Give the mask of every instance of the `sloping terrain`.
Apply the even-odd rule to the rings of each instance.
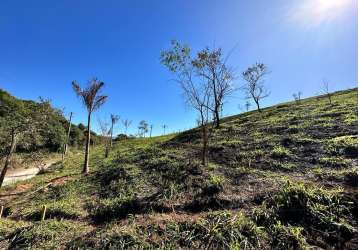
[[[83,154],[73,149],[64,164],[52,166],[47,173],[2,190],[0,200],[5,207],[4,214],[5,218],[0,220],[0,248],[21,249],[28,247],[35,249],[158,249],[309,249],[358,249],[357,223],[358,215],[358,167],[358,89],[334,93],[332,106],[323,96],[279,105],[264,109],[262,113],[254,111],[223,119],[222,127],[211,131],[209,164],[206,168],[200,165],[200,131],[196,129],[179,134],[150,138],[124,140],[117,142],[109,158],[104,158],[104,150],[100,146],[93,149],[91,159],[91,173],[86,176],[80,174]],[[42,205],[47,205],[46,221],[40,222]]]

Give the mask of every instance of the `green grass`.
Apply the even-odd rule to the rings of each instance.
[[[59,248],[60,244],[71,249],[129,249],[204,249],[248,249],[270,248],[275,249],[308,249],[315,245],[324,248],[343,247],[353,239],[357,232],[357,145],[358,123],[356,117],[358,113],[358,89],[338,92],[333,96],[333,106],[329,105],[326,98],[307,98],[298,103],[290,102],[263,109],[262,113],[253,111],[235,116],[223,118],[221,128],[213,130],[209,143],[209,165],[204,167],[200,163],[201,145],[199,129],[193,129],[182,133],[150,138],[129,139],[116,142],[108,158],[104,158],[104,147],[99,145],[91,149],[90,174],[82,175],[83,153],[72,148],[64,163],[55,165],[46,173],[31,179],[3,189],[1,193],[10,194],[26,186],[23,194],[1,198],[6,208],[5,219],[0,220],[0,248],[13,247],[39,249]],[[45,222],[39,221],[43,204],[48,208]]]

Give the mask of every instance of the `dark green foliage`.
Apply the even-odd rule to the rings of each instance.
[[[16,146],[18,152],[33,152],[42,149],[48,150],[54,152],[60,151],[64,145],[68,123],[60,110],[52,107],[49,101],[41,99],[40,102],[26,101],[15,98],[6,92],[0,89],[0,148],[1,153],[6,153],[10,139],[11,133],[11,129],[15,127],[19,127],[18,132],[21,137],[18,141],[17,148]],[[79,146],[83,145],[83,141],[85,126],[73,126],[70,136],[70,145],[75,146]]]

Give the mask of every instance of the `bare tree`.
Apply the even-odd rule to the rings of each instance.
[[[190,53],[190,49],[188,46],[184,46],[173,40],[171,50],[162,52],[161,57],[161,63],[165,66],[176,76],[176,80],[180,85],[183,91],[187,104],[198,112],[198,125],[200,126],[202,134],[202,163],[205,167],[207,165],[208,143],[208,124],[211,112],[210,105],[212,102],[211,86],[208,80],[197,74],[197,67],[191,58]]]
[[[294,99],[298,105],[299,103],[300,105],[301,100],[302,92],[300,91],[298,92],[293,94]]]
[[[100,94],[101,89],[104,85],[104,82],[99,81],[96,77],[88,82],[88,86],[86,88],[82,89],[76,81],[72,81],[72,86],[78,97],[80,97],[87,110],[88,114],[87,131],[86,145],[85,154],[85,158],[84,162],[83,173],[89,173],[89,163],[90,145],[91,123],[91,117],[92,113],[100,108],[104,104],[108,97]]]
[[[212,95],[210,105],[207,107],[213,112],[214,124],[217,129],[220,125],[220,117],[221,111],[223,107],[225,99],[232,94],[235,90],[234,85],[233,87],[234,74],[233,70],[227,66],[227,58],[223,58],[223,54],[221,49],[215,49],[211,50],[207,48],[198,53],[196,58],[192,62],[192,64],[196,73],[197,74],[207,80],[208,85],[210,90],[209,94]]]
[[[327,97],[329,101],[329,104],[332,105],[332,97],[333,95],[331,91],[330,92],[329,82],[327,80],[323,80],[322,88],[321,89],[321,93]]]
[[[260,105],[260,101],[270,95],[270,92],[265,88],[264,83],[264,79],[263,79],[268,73],[267,67],[265,64],[261,63],[256,63],[256,64],[251,67],[250,67],[245,71],[243,73],[243,77],[246,82],[246,86],[243,88],[246,90],[247,98],[252,98],[255,103],[257,106],[258,111],[261,112]]]
[[[98,119],[98,122],[102,137],[104,142],[105,150],[105,158],[107,158],[109,154],[110,148],[110,138],[111,130],[109,128],[109,123],[106,122],[100,119]]]
[[[119,120],[121,118],[117,115],[111,114],[111,123],[110,138],[110,148],[112,148],[113,144],[113,132],[114,126]]]
[[[138,126],[139,134],[141,137],[145,137],[145,135],[148,131],[148,126],[149,126],[147,122],[144,120],[140,121],[140,122]]]
[[[65,157],[65,156],[67,152],[69,139],[70,137],[72,122],[72,120],[73,112],[70,112],[70,116],[69,121],[68,129],[66,138],[63,150],[62,159],[63,162]]]
[[[123,120],[122,119],[122,123],[125,128],[125,134],[127,135],[128,128],[129,128],[132,122],[131,120],[127,119]]]

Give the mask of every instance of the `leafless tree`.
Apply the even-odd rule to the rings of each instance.
[[[294,99],[298,105],[299,103],[300,105],[301,100],[302,92],[300,91],[298,92],[293,94]]]
[[[113,144],[113,133],[114,125],[119,121],[120,117],[117,115],[111,114],[111,122],[110,137],[110,148],[112,148]]]
[[[223,107],[225,99],[231,95],[235,90],[233,84],[234,78],[234,73],[232,69],[227,66],[227,61],[228,57],[224,59],[222,51],[220,48],[211,50],[207,48],[198,53],[196,58],[191,62],[197,75],[206,79],[210,90],[209,94],[213,96],[210,99],[212,103],[207,107],[213,112],[214,124],[217,129],[220,125],[220,117],[221,111]]]
[[[244,88],[246,92],[247,96],[247,98],[252,98],[255,103],[257,106],[258,111],[261,112],[260,105],[260,101],[270,95],[270,92],[265,88],[264,84],[264,80],[263,78],[269,73],[265,64],[261,63],[257,63],[250,67],[245,71],[243,73],[243,77],[246,82],[246,84]]]
[[[80,97],[83,103],[87,110],[88,115],[87,130],[86,146],[85,153],[85,158],[84,162],[83,173],[89,173],[89,163],[90,145],[91,123],[91,117],[92,113],[99,109],[107,100],[107,96],[103,95],[99,95],[104,83],[95,78],[88,82],[87,87],[82,89],[76,81],[73,81],[72,84],[74,90],[78,97]]]
[[[212,90],[208,80],[204,77],[197,74],[197,67],[191,58],[190,53],[190,49],[188,46],[184,46],[173,40],[171,50],[162,52],[161,59],[162,64],[168,68],[176,76],[176,80],[181,86],[186,101],[188,105],[197,111],[198,115],[198,124],[201,130],[202,136],[202,163],[205,167],[207,165],[208,143],[208,125],[212,112],[209,105],[213,102],[211,92]]]
[[[329,104],[332,105],[332,99],[333,95],[331,91],[330,90],[330,86],[328,81],[327,80],[323,80],[321,91],[321,93],[327,97],[329,101]]]
[[[124,119],[126,120],[122,120],[122,123],[125,128],[125,134],[127,135],[128,128],[129,128],[132,123],[132,121],[128,119]]]
[[[98,119],[98,122],[101,133],[101,137],[102,136],[105,148],[105,157],[107,158],[109,154],[110,148],[110,138],[111,130],[109,128],[109,123],[106,122],[100,119]]]
[[[72,122],[72,120],[73,112],[70,112],[70,115],[68,129],[67,134],[64,146],[63,148],[62,161],[64,161],[65,156],[67,152],[69,139],[70,137]]]

